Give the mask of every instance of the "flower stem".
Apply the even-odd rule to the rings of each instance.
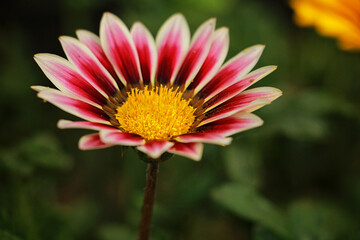
[[[157,177],[159,169],[159,162],[157,161],[152,161],[148,163],[146,178],[146,183],[144,191],[144,196],[142,208],[140,224],[139,231],[138,240],[148,240],[150,235],[151,224],[154,202]]]

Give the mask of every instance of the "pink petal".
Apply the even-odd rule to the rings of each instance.
[[[103,130],[112,130],[116,129],[116,128],[110,125],[85,121],[72,121],[66,120],[60,119],[57,124],[58,128],[63,129],[86,129],[98,131]]]
[[[198,96],[206,101],[218,93],[237,82],[254,67],[258,60],[264,48],[264,45],[257,45],[250,48],[246,49],[241,52],[236,56],[227,62],[220,70],[210,81],[207,85],[206,85],[198,92]]]
[[[223,146],[228,145],[231,143],[232,139],[230,138],[226,138],[220,135],[218,135],[206,132],[195,132],[197,133],[193,133],[182,135],[177,137],[176,140],[183,143],[197,142],[201,142],[206,143],[215,144]]]
[[[199,143],[182,143],[176,142],[169,150],[168,148],[168,152],[171,153],[183,156],[191,159],[195,161],[200,161],[202,156],[203,150],[203,144]]]
[[[88,150],[105,148],[113,145],[106,144],[102,142],[98,133],[93,133],[95,134],[84,135],[84,136],[80,138],[78,146],[79,146],[79,149],[84,150]]]
[[[257,87],[259,88],[255,88],[245,91],[239,95],[247,95],[248,99],[253,99],[264,100],[268,102],[264,104],[256,104],[247,107],[242,110],[244,112],[252,112],[264,106],[265,105],[270,103],[279,97],[283,94],[282,91],[276,88],[270,87]],[[228,103],[231,104],[232,99],[226,102],[230,102]]]
[[[55,86],[63,92],[69,94],[74,95],[78,98],[84,101],[101,106],[105,104],[107,100],[104,96],[100,93],[87,81],[81,76],[78,72],[75,67],[66,60],[58,56],[50,54],[36,54],[34,57],[35,60],[40,67],[44,73]]]
[[[104,13],[100,26],[100,38],[103,49],[106,55],[114,67],[117,73],[122,81],[125,85],[128,83],[133,84],[137,84],[142,82],[140,71],[139,61],[136,49],[129,31],[123,22],[116,16],[110,13]]]
[[[196,94],[204,85],[206,85],[217,72],[220,67],[223,63],[226,57],[228,51],[229,45],[229,38],[228,29],[223,27],[224,28],[217,29],[214,33],[212,37],[212,41],[209,52],[199,71],[195,77],[193,81],[188,88],[189,90],[194,89]]]
[[[210,19],[200,26],[195,33],[189,50],[175,79],[174,84],[180,86],[185,85],[185,89],[188,86],[198,72],[208,54],[210,46],[210,39],[215,28],[216,20],[214,19]]]
[[[137,147],[138,150],[143,152],[153,159],[157,159],[165,152],[171,147],[175,144],[173,142],[163,141],[149,141],[142,145]]]
[[[206,118],[198,125],[200,126],[213,121],[230,116],[240,111],[245,112],[249,112],[249,110],[253,111],[262,107],[267,104],[269,104],[274,100],[282,95],[282,92],[278,89],[270,87],[259,87],[261,88],[256,88],[248,90],[232,98],[207,112],[206,113],[207,118]]]
[[[239,97],[234,97],[234,98],[230,100],[235,100],[230,103],[230,101],[220,105],[218,107],[211,110],[207,113],[206,114],[206,118],[202,120],[198,126],[201,126],[230,116],[233,115],[238,112],[246,112],[246,109],[255,108],[259,108],[267,104],[270,104],[271,102],[267,100],[263,99],[259,99],[255,100],[252,101],[245,98]]]
[[[102,130],[104,131],[100,131],[100,136],[102,141],[108,144],[116,145],[135,146],[141,145],[145,143],[144,139],[136,135],[124,132],[122,132],[119,130]]]
[[[187,52],[190,40],[190,32],[186,21],[184,17],[180,14],[175,14],[168,19],[162,26],[159,31],[156,38],[156,42],[158,50],[158,59],[156,81],[161,84],[166,84],[173,81],[175,76],[186,53]]]
[[[68,59],[76,66],[89,82],[108,95],[113,95],[118,90],[118,86],[116,82],[111,75],[105,68],[91,51],[83,44],[78,40],[71,37],[63,36],[59,38],[59,39],[66,54]]]
[[[240,112],[236,114],[226,118],[215,121],[199,127],[196,130],[199,132],[207,132],[212,133],[217,135],[228,136],[247,130],[253,128],[263,125],[263,121],[257,116],[253,114],[249,113]]]
[[[109,123],[109,118],[102,110],[82,101],[72,98],[55,89],[48,89],[38,93],[38,97],[48,101],[59,108],[75,116],[79,117],[88,121],[92,121],[107,124]]]
[[[157,61],[157,52],[155,42],[151,34],[147,28],[141,23],[138,22],[133,25],[131,29],[131,33],[139,58],[141,70],[143,81],[146,84],[152,83],[154,85],[155,80],[155,76]]]
[[[123,88],[124,86],[117,75],[115,71],[115,70],[110,62],[107,58],[102,48],[99,37],[93,33],[86,30],[78,30],[77,29],[76,34],[79,40],[86,46],[90,49],[90,50],[100,62],[107,70],[115,80],[118,85],[119,88]]]
[[[233,97],[238,94],[242,91],[263,78],[272,72],[277,69],[277,66],[267,66],[258,69],[250,73],[240,80],[231,86],[225,89],[206,102],[206,105],[207,111],[215,107]]]

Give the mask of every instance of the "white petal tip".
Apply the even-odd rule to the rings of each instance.
[[[77,43],[78,40],[72,37],[64,35],[60,36],[58,38],[61,44],[63,45],[71,43]]]
[[[49,87],[39,86],[31,86],[30,88],[35,91],[38,92],[40,92],[44,90],[51,89]]]
[[[256,44],[258,45],[255,45],[245,49],[244,52],[248,52],[253,51],[255,53],[260,53],[264,50],[265,46],[266,45],[260,44]]]
[[[113,20],[120,20],[120,18],[119,18],[114,14],[110,12],[104,12],[103,17],[102,15],[102,20],[106,20],[104,19],[112,21]]]
[[[38,53],[33,56],[34,59],[37,63],[43,59],[47,57],[46,56],[52,55],[48,53]]]
[[[57,127],[60,129],[65,129],[65,126],[72,121],[61,119],[57,122]]]
[[[226,146],[231,144],[232,140],[232,138],[228,137],[226,138],[224,138],[224,140],[221,145],[222,146]]]
[[[77,36],[79,40],[84,39],[91,39],[97,41],[98,41],[98,35],[97,35],[94,33],[90,31],[83,29],[79,29],[75,31],[76,35]]]
[[[173,14],[173,15],[169,17],[169,19],[174,18],[181,18],[185,19],[184,15],[181,13],[177,13]]]
[[[204,23],[214,27],[216,24],[216,18],[211,18]]]

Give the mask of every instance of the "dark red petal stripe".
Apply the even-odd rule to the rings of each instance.
[[[61,37],[60,41],[69,60],[76,65],[81,72],[87,79],[101,88],[104,92],[110,96],[117,92],[116,85],[114,81],[111,76],[91,52],[88,48],[75,38],[65,37]]]
[[[34,57],[36,61],[44,72],[47,77],[53,82],[56,87],[63,91],[68,93],[72,93],[79,97],[83,99],[87,99],[101,106],[105,104],[107,100],[104,96],[99,93],[92,85],[83,78],[80,74],[70,67],[70,63],[66,60],[58,56],[49,54],[38,54]]]
[[[138,66],[138,58],[137,53],[135,47],[132,42],[131,36],[128,30],[124,25],[121,20],[116,17],[116,16],[109,13],[105,13],[101,24],[100,33],[101,43],[105,52],[109,59],[113,64],[118,73],[121,75],[126,82],[131,84],[135,84],[140,83],[141,79]]]
[[[157,35],[156,40],[157,45],[158,49],[158,55],[157,72],[156,79],[157,83],[164,84],[170,83],[174,79],[175,75],[178,70],[180,63],[185,54],[188,47],[190,35],[188,27],[185,19],[181,14],[176,14],[166,21],[160,29]]]
[[[124,86],[117,75],[115,71],[115,70],[110,62],[107,58],[101,46],[99,37],[92,33],[85,30],[78,30],[76,33],[80,41],[89,48],[96,57],[100,62],[107,70],[115,80],[118,85],[119,89],[122,89]]]
[[[232,116],[230,117],[229,117],[212,122],[198,128],[197,129],[198,132],[207,132],[215,134],[224,136],[228,136],[247,129],[258,126],[262,124],[262,120],[258,118],[250,117],[246,117]],[[248,115],[253,116],[255,115],[245,114]]]
[[[271,66],[272,67],[264,67],[254,71],[245,77],[229,87],[215,95],[214,97],[209,100],[205,103],[206,108],[210,108],[219,104],[233,97],[253,84],[262,77],[265,76],[274,70],[276,68]],[[261,70],[264,69],[264,71]]]
[[[39,97],[53,104],[63,110],[69,113],[89,121],[94,121],[108,123],[109,119],[108,115],[103,112],[102,110],[82,101],[67,96],[59,91],[52,89],[48,89],[50,90],[45,90],[38,93]]]
[[[165,84],[169,83],[175,69],[176,63],[177,61],[176,56],[180,56],[180,50],[177,44],[166,43],[160,50],[159,55],[157,69],[156,81],[160,84]]]
[[[228,48],[229,41],[228,36],[228,31],[226,28],[222,28],[215,31],[210,48],[209,52],[199,71],[192,82],[188,87],[189,90],[195,89],[208,78],[213,76],[223,62],[226,56]]]
[[[199,29],[195,34],[193,42],[187,54],[177,75],[175,79],[174,84],[179,86],[183,85],[187,85],[187,81],[191,80],[200,68],[206,57],[208,53],[210,45],[210,38],[212,35],[215,25],[215,20],[211,19],[202,26]]]
[[[157,59],[152,56],[152,54],[156,54],[156,50],[155,43],[151,36],[147,36],[147,34],[151,35],[150,34],[146,32],[145,27],[143,26],[139,23],[135,23],[131,31],[135,46],[136,47],[139,59],[140,65],[143,81],[146,84],[150,84],[153,73],[153,68],[152,70],[153,65],[157,65],[154,61]],[[153,45],[153,50],[152,50],[150,45]],[[152,41],[151,43],[148,41]],[[154,51],[153,53],[151,52]]]
[[[232,59],[212,78],[210,82],[206,85],[197,93],[200,98],[209,98],[220,92],[226,88],[231,86],[235,83],[240,80],[239,78],[248,73],[254,66],[258,60],[264,47],[261,45],[257,45],[244,50]]]
[[[240,111],[248,106],[255,101],[261,99],[267,101],[271,101],[267,99],[266,100],[268,93],[264,92],[248,92],[250,93],[246,93],[238,95],[234,97],[214,108],[207,112],[206,113],[206,118],[202,121],[207,122],[211,119],[213,119],[213,120],[222,118],[235,114],[236,112]]]

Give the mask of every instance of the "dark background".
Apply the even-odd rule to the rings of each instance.
[[[81,28],[98,33],[99,24],[103,11],[109,11],[117,15],[130,27],[134,21],[141,20],[154,35],[165,20],[173,13],[182,12],[187,19],[192,33],[203,21],[216,16],[218,27],[228,26],[230,30],[230,45],[228,59],[245,48],[255,44],[267,44],[264,53],[257,66],[278,65],[279,69],[255,85],[281,88],[285,95],[256,113],[265,120],[265,126],[236,135],[231,146],[225,147],[206,145],[202,161],[198,163],[181,157],[175,157],[161,165],[153,225],[152,239],[215,239],[247,239],[264,240],[287,239],[313,240],[360,239],[360,108],[360,53],[347,53],[338,49],[335,40],[321,37],[312,29],[301,29],[292,22],[292,12],[286,1],[248,0],[142,0],[126,1],[75,0],[39,1],[21,0],[0,2],[0,189],[0,240],[58,240],[87,239],[110,240],[135,239],[139,220],[146,167],[133,150],[120,147],[84,152],[77,149],[78,138],[89,131],[81,130],[60,130],[55,127],[59,118],[75,119],[50,104],[44,104],[29,87],[33,85],[52,86],[31,57],[36,53],[47,52],[65,56],[57,39],[61,35],[75,36],[75,30]]]

